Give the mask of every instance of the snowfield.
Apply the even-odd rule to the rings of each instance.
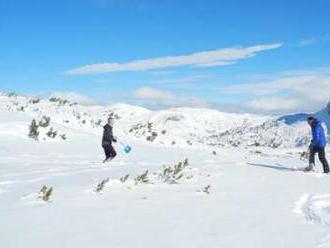
[[[42,248],[75,247],[79,248],[178,247],[186,248],[221,247],[277,248],[282,247],[330,247],[330,177],[321,173],[320,163],[315,173],[305,173],[301,171],[307,163],[300,159],[300,153],[305,150],[309,141],[309,128],[298,119],[288,124],[275,117],[222,113],[214,110],[182,108],[158,111],[151,111],[140,107],[118,104],[107,107],[99,106],[82,106],[55,99],[51,101],[44,99],[40,100],[2,94],[0,98],[0,201],[0,248]],[[120,144],[115,144],[119,157],[107,164],[101,163],[104,155],[100,145],[103,124],[109,114],[117,118],[115,133],[121,141],[134,147],[132,152],[125,155]],[[38,125],[38,141],[28,137],[30,123],[34,119]],[[321,113],[327,126],[329,119],[325,109]],[[52,118],[48,124],[44,122],[43,116]],[[330,158],[329,148],[326,155]]]

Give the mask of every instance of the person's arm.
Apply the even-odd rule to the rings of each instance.
[[[117,142],[117,141],[113,134],[113,128],[110,128],[110,138],[113,142]]]

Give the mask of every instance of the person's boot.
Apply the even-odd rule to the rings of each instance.
[[[103,162],[104,163],[105,163],[111,160],[110,156],[109,158],[104,159]]]
[[[327,173],[325,174],[329,173],[329,168],[328,163],[327,163],[323,165],[324,173]]]
[[[108,157],[110,158],[106,158],[103,162],[104,163],[110,162],[114,157]]]
[[[309,165],[309,166],[304,169],[305,172],[309,172],[314,170],[314,164],[312,163],[310,164]]]

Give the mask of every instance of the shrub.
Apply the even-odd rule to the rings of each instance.
[[[163,182],[173,184],[177,184],[180,179],[184,176],[184,170],[188,165],[189,164],[188,159],[185,159],[185,160],[176,164],[172,167],[171,166],[165,167],[163,169],[161,173],[159,173],[159,177]]]
[[[48,187],[44,185],[41,189],[39,193],[39,199],[40,197],[43,201],[48,202],[50,201],[50,198],[53,192],[53,187],[48,188]]]
[[[28,135],[29,137],[34,139],[37,140],[38,140],[39,133],[38,128],[38,126],[35,120],[36,119],[33,119],[30,125],[29,130],[29,135]]]
[[[211,185],[208,185],[204,187],[201,191],[207,194],[210,194]]]
[[[121,183],[125,183],[128,179],[129,178],[129,174],[125,174],[127,175],[121,177],[120,179]]]
[[[135,179],[135,184],[144,183],[148,183],[150,182],[148,176],[148,170],[145,171],[145,172],[140,175],[138,175]]]
[[[44,128],[49,126],[50,122],[50,119],[52,118],[45,116],[43,116],[39,122],[39,126],[41,127],[45,127]]]
[[[31,99],[30,98],[29,103],[34,104],[36,104],[40,102],[40,99],[38,98],[34,98],[36,99]]]
[[[59,104],[57,105],[65,105],[69,103],[69,102],[68,100],[55,97],[52,97],[48,100],[51,102],[55,102]]]
[[[53,127],[49,128],[51,129],[45,134],[50,138],[55,138],[57,135],[57,131],[54,131]]]
[[[14,92],[10,92],[6,95],[9,97],[17,97],[18,96],[17,93]]]
[[[100,193],[102,190],[103,192],[103,190],[105,186],[109,181],[109,178],[105,178],[107,179],[103,179],[100,183],[98,183],[94,191],[98,193]]]

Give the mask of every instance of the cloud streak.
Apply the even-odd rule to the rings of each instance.
[[[149,87],[141,87],[132,92],[132,96],[135,100],[135,102],[139,102],[145,106],[155,109],[159,109],[177,107],[211,107],[211,104],[205,100],[190,96],[176,94],[172,92],[158,89]]]
[[[273,44],[266,44],[247,47],[233,48],[227,48],[209,51],[199,52],[188,55],[178,56],[171,56],[147,59],[143,60],[138,60],[125,63],[104,63],[87,65],[69,70],[65,73],[71,75],[78,75],[97,74],[114,72],[133,71],[144,71],[167,68],[181,67],[185,66],[202,67],[210,67],[230,65],[235,63],[240,60],[249,58],[254,56],[260,52],[275,49],[281,47],[283,43],[277,43]]]
[[[256,83],[248,83],[230,86],[222,87],[221,92],[230,95],[244,95],[249,96],[250,99],[241,104],[250,111],[268,113],[281,113],[303,111],[315,111],[323,108],[330,99],[330,68],[326,67],[312,71],[308,71],[292,72],[292,75],[288,72],[278,75],[278,78],[268,81]]]

